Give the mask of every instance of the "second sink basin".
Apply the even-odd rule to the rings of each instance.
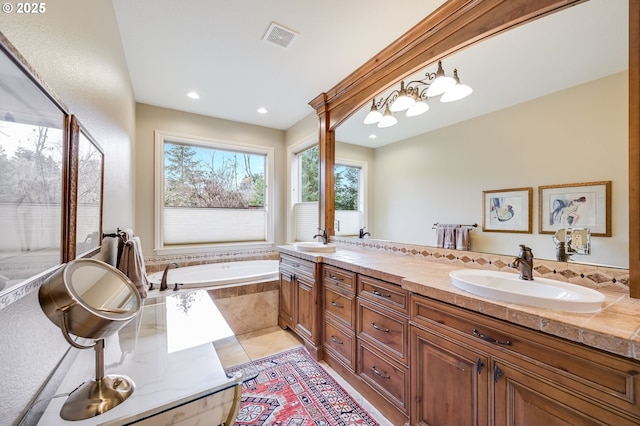
[[[584,313],[597,312],[601,309],[601,305],[605,298],[603,294],[595,290],[577,285],[550,279],[536,277],[533,281],[520,280],[517,274],[505,272],[467,269],[453,271],[449,273],[453,285],[462,290],[484,297],[505,302],[570,312],[580,312]]]
[[[331,243],[325,244],[318,242],[301,242],[297,243],[293,243],[296,250],[306,252],[334,253],[336,250],[336,245]]]

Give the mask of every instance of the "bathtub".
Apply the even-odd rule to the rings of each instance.
[[[218,263],[172,268],[168,272],[167,281],[168,289],[172,290],[176,282],[180,284],[179,289],[204,288],[239,285],[278,280],[279,276],[279,260],[253,260],[251,261],[243,261]],[[149,282],[159,289],[163,271],[159,271],[148,275]]]

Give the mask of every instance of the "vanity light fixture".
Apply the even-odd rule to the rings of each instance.
[[[424,79],[411,81],[405,85],[405,81],[401,81],[400,89],[393,90],[385,99],[381,98],[379,100],[373,99],[371,109],[364,120],[364,124],[376,124],[380,127],[389,127],[397,124],[397,120],[392,114],[396,112],[406,111],[405,116],[412,117],[419,115],[429,110],[427,99],[441,95],[440,102],[450,102],[462,99],[472,93],[471,87],[461,84],[455,68],[453,72],[453,77],[446,76],[440,60],[437,71],[433,73],[427,73]]]

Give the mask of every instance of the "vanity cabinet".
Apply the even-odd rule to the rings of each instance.
[[[278,323],[281,328],[289,328],[302,338],[311,355],[318,359],[318,349],[320,345],[320,287],[316,281],[318,275],[317,270],[320,266],[316,263],[281,254],[279,272],[280,277],[279,308]]]
[[[411,424],[433,426],[455,424],[479,425],[538,424],[551,425],[562,424],[599,425],[603,424],[630,425],[640,423],[639,383],[640,363],[489,317],[417,295],[412,295],[410,308],[411,330]]]
[[[410,385],[408,339],[409,334],[408,307],[409,293],[396,285],[362,275],[358,275],[357,318],[356,323],[358,351],[357,375],[404,416],[409,417],[409,395]]]
[[[356,340],[355,334],[356,312],[355,304],[356,278],[355,273],[328,265],[323,265],[322,269],[324,328],[323,329],[323,340],[325,356],[330,356],[340,363],[350,372],[355,372]]]

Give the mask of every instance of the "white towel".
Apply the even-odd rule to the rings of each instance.
[[[118,269],[122,271],[135,285],[139,293],[141,298],[147,298],[147,289],[148,283],[142,250],[140,240],[138,237],[131,238],[124,244],[122,253],[118,263]]]

